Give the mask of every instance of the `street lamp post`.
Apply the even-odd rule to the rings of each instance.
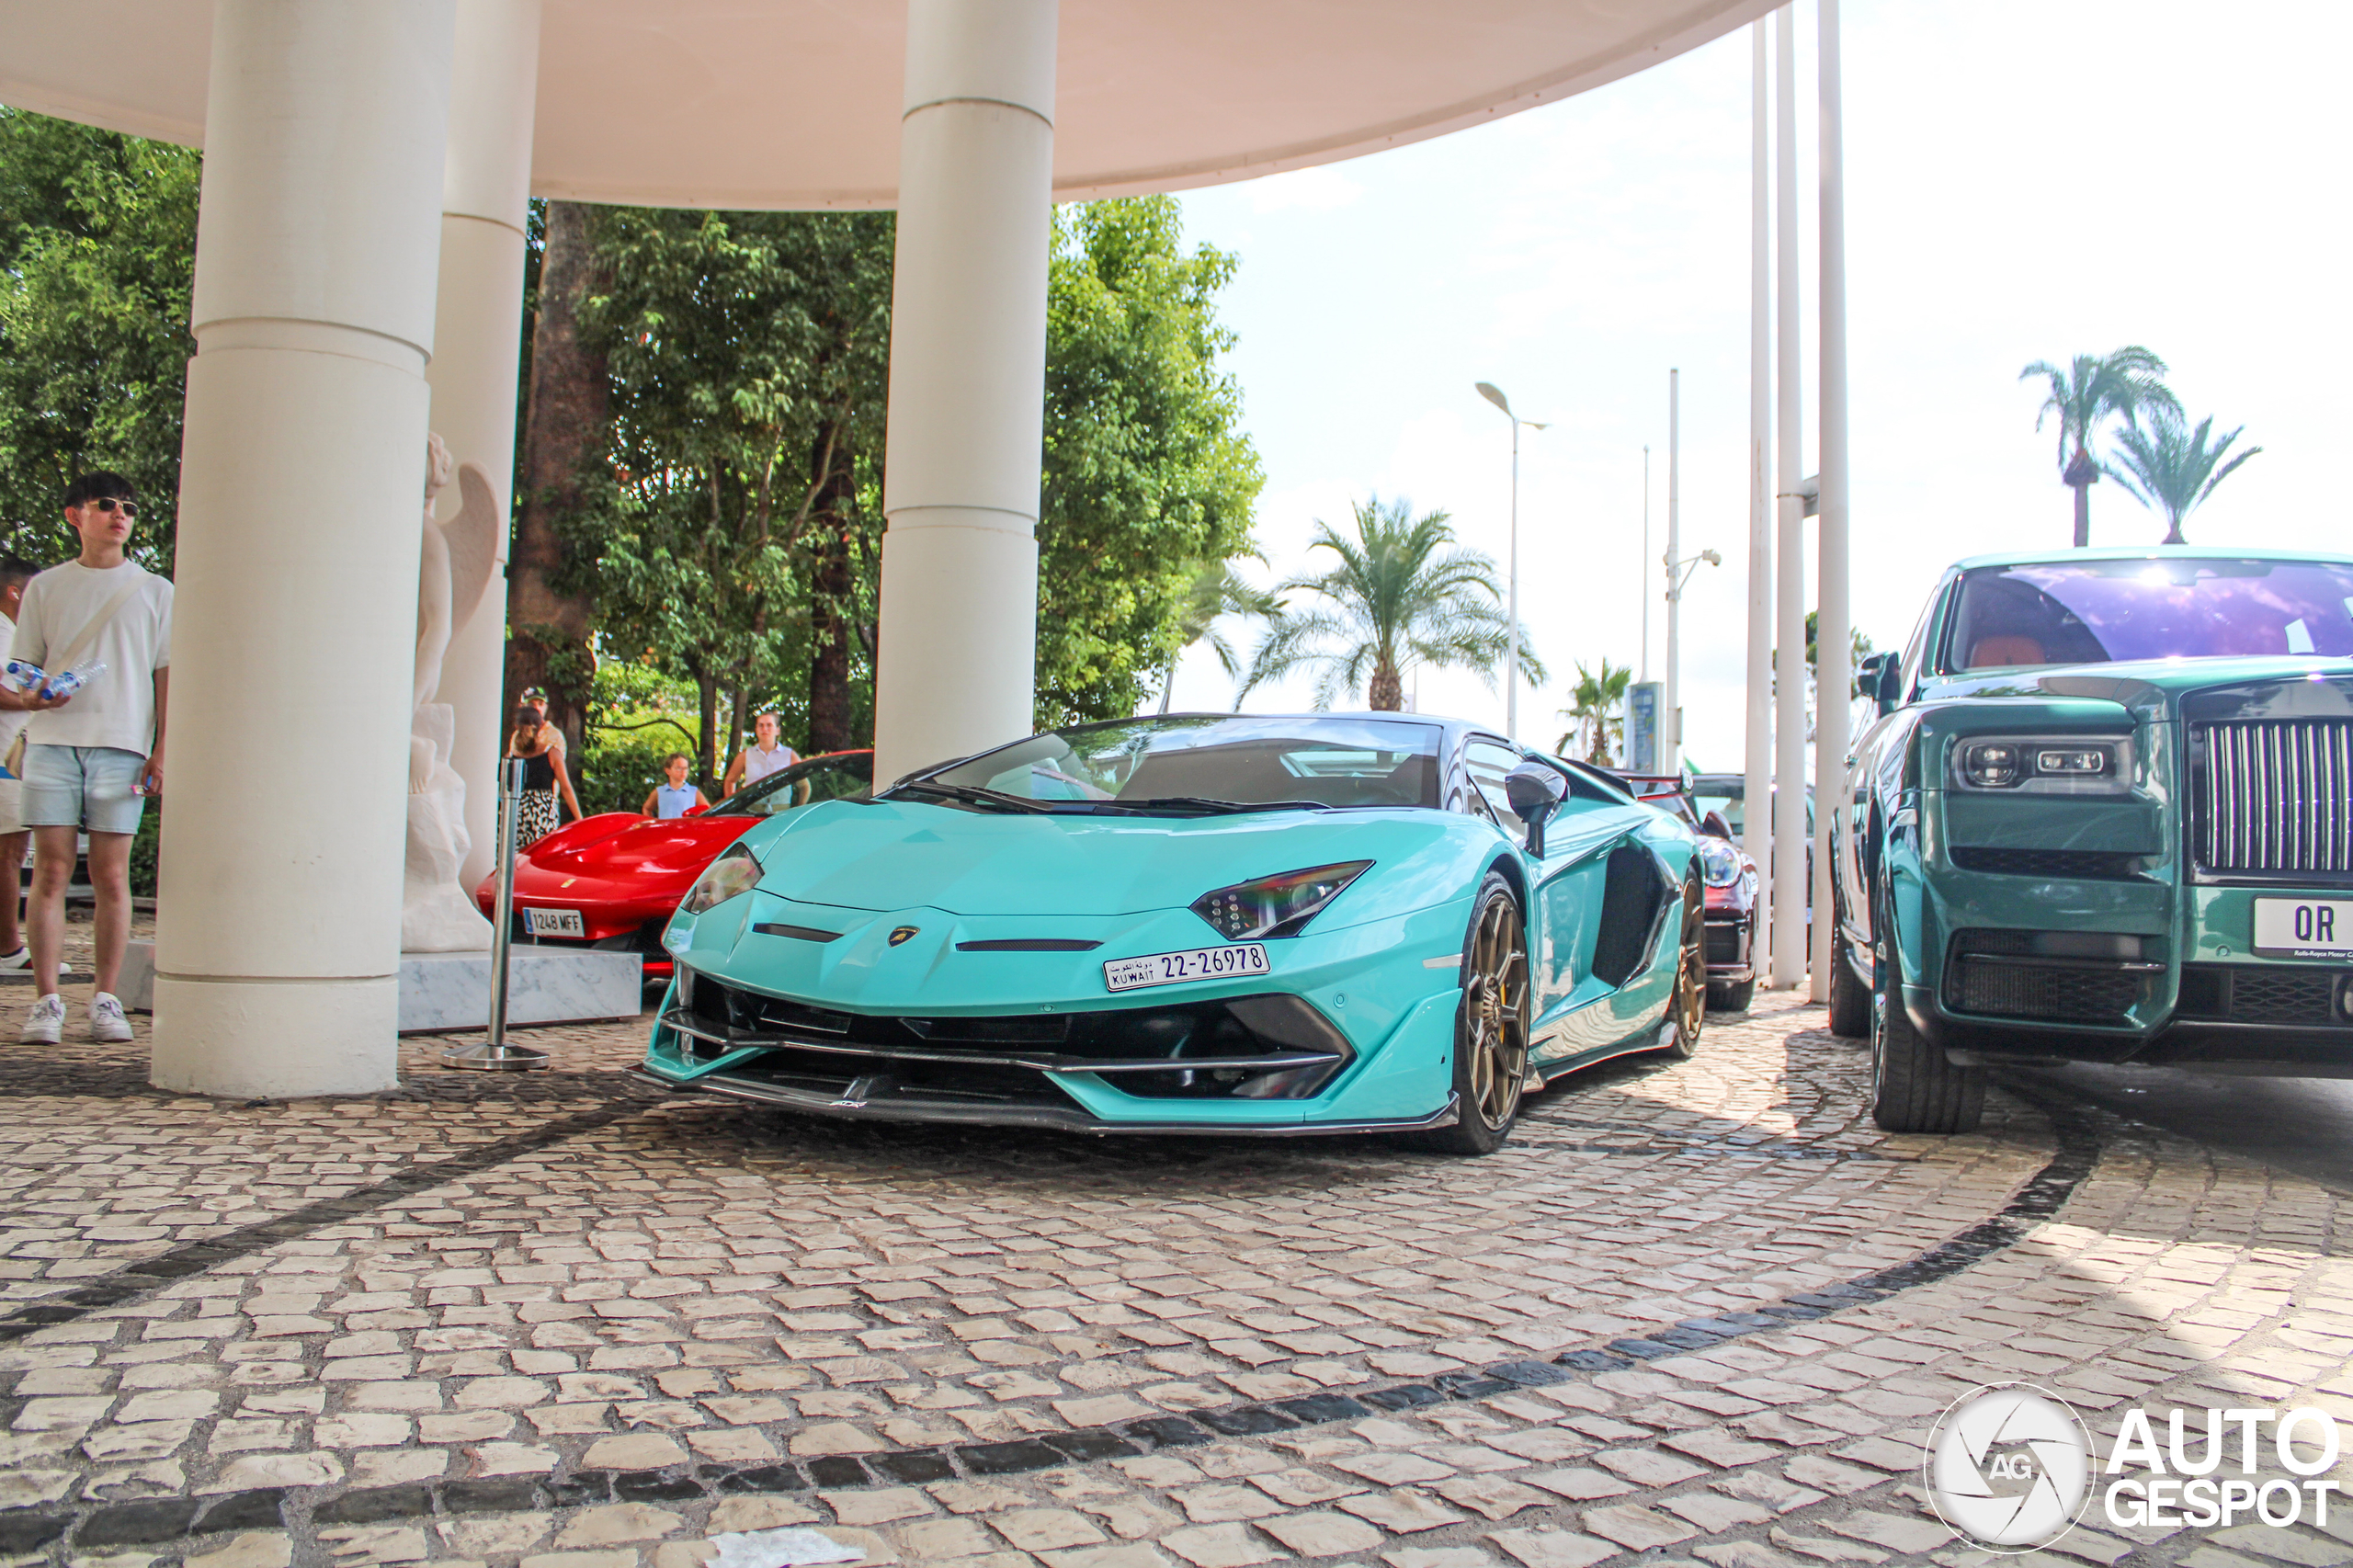
[[[1518,528],[1517,523],[1518,432],[1523,424],[1539,430],[1548,427],[1545,422],[1524,420],[1513,413],[1504,393],[1492,383],[1482,381],[1476,383],[1477,392],[1507,415],[1512,425],[1511,498],[1508,561],[1506,691],[1506,737],[1517,742],[1517,701],[1518,679],[1519,626],[1518,616]]]

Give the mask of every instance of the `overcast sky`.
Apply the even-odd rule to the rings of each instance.
[[[2265,449],[2189,521],[2190,540],[2353,549],[2343,474],[2353,394],[2333,367],[2347,340],[2345,115],[2340,77],[2353,21],[2345,7],[2259,3],[2222,8],[2152,0],[1848,0],[1845,9],[1856,623],[1881,646],[1902,642],[1941,568],[1966,552],[2067,545],[2072,505],[2021,366],[2140,342],[2165,357],[2186,408]],[[1521,738],[1550,746],[1577,659],[1636,663],[1641,650],[1642,572],[1643,447],[1652,447],[1652,557],[1665,549],[1668,368],[1682,369],[1682,548],[1720,550],[1722,568],[1699,567],[1687,595],[1683,650],[1688,756],[1705,768],[1740,766],[1745,646],[1751,40],[1747,29],[1631,79],[1496,124],[1377,156],[1184,197],[1188,232],[1241,257],[1222,312],[1240,336],[1231,361],[1267,476],[1257,523],[1273,576],[1311,570],[1310,519],[1347,524],[1351,501],[1374,494],[1452,512],[1464,542],[1506,558],[1510,427],[1472,389],[1488,379],[1552,430],[1523,436],[1520,516],[1522,617],[1552,679],[1520,699]],[[1807,472],[1815,444],[1813,10],[1799,8]],[[2164,526],[2113,483],[2092,490],[2094,543],[2154,542]],[[1420,708],[1501,722],[1504,702],[1470,674],[1422,673]],[[1225,709],[1233,687],[1203,649],[1179,670],[1176,706]],[[1257,711],[1309,705],[1304,679],[1252,695]],[[1653,607],[1650,665],[1664,668],[1664,605]]]

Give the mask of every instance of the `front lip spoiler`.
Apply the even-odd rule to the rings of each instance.
[[[839,1098],[716,1074],[681,1084],[640,1065],[631,1069],[632,1075],[674,1093],[705,1091],[813,1114],[851,1119],[1032,1128],[1097,1134],[1120,1133],[1250,1136],[1331,1135],[1427,1131],[1456,1124],[1460,1097],[1450,1093],[1446,1106],[1429,1116],[1394,1119],[1271,1125],[1186,1121],[1114,1122],[1096,1119],[1080,1111],[1032,1106],[992,1108],[914,1099],[877,1102],[860,1094],[869,1079],[857,1082]]]
[[[790,1049],[848,1056],[941,1064],[1020,1068],[1052,1074],[1074,1073],[1098,1074],[1142,1074],[1228,1069],[1279,1071],[1327,1066],[1347,1060],[1340,1052],[1297,1050],[1237,1056],[1167,1058],[1089,1058],[1046,1052],[926,1050],[914,1047],[881,1046],[796,1034],[756,1034],[730,1028],[716,1031],[684,1009],[674,1007],[659,1015],[660,1025],[732,1051],[754,1049]]]

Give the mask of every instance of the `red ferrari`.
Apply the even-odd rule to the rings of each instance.
[[[659,941],[676,907],[701,871],[739,836],[762,819],[816,801],[865,794],[871,787],[871,752],[861,749],[809,758],[752,784],[710,810],[673,820],[653,820],[630,812],[599,813],[562,828],[517,855],[513,942],[639,952],[648,983],[669,979],[672,962]],[[477,900],[486,916],[495,919],[495,874],[477,888]]]

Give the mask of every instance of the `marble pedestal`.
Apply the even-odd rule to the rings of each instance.
[[[509,953],[508,1022],[512,1025],[551,1024],[632,1017],[643,1010],[642,957],[636,953],[517,947]],[[487,1026],[490,956],[485,952],[404,954],[399,973],[399,1032],[405,1034],[479,1029]],[[119,996],[130,1011],[151,1012],[153,988],[153,942],[137,939],[128,944]]]

